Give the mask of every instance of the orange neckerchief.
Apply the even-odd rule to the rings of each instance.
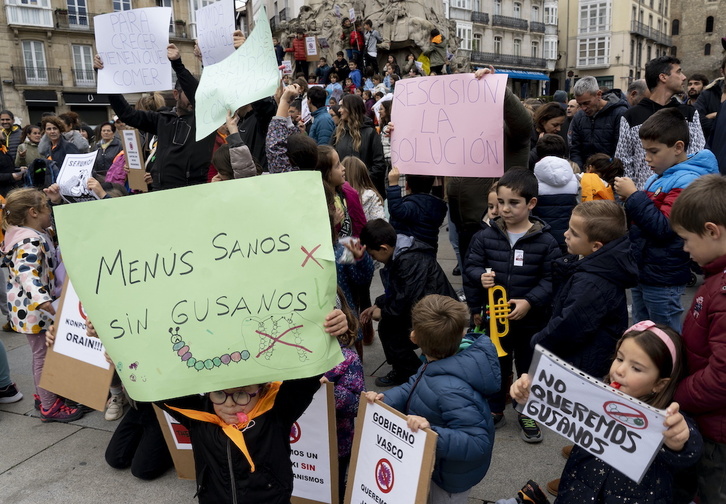
[[[215,414],[193,410],[176,408],[166,405],[171,409],[177,411],[187,417],[196,420],[219,425],[227,436],[234,442],[237,447],[241,450],[251,467],[251,472],[255,472],[255,466],[248,449],[242,432],[250,423],[255,418],[269,411],[274,405],[275,399],[282,382],[270,382],[270,384],[264,396],[260,398],[253,409],[248,414],[248,421],[240,424],[228,424]]]
[[[434,43],[441,43],[442,41],[442,35],[437,35],[437,36],[432,38],[431,42]]]

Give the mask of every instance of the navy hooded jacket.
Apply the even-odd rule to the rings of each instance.
[[[425,364],[405,384],[385,392],[383,402],[405,414],[417,415],[426,418],[437,435],[436,457],[432,480],[445,491],[455,493],[466,491],[481,481],[488,471],[494,442],[494,429],[489,406],[486,397],[498,391],[500,383],[500,368],[497,353],[489,338],[472,333],[466,338],[476,338],[473,344],[458,354]]]
[[[554,297],[552,315],[546,327],[532,337],[531,346],[539,344],[587,374],[599,378],[607,375],[617,342],[628,326],[627,300],[625,290],[637,285],[638,273],[637,266],[630,250],[630,242],[627,235],[605,245],[595,252],[579,260],[576,255],[568,255],[555,261],[552,270]]]
[[[439,229],[446,217],[447,205],[443,200],[431,194],[425,194],[417,193],[402,197],[400,186],[396,185],[387,187],[388,206],[390,214],[390,223],[398,234],[411,236],[432,246],[435,252],[438,248]]]

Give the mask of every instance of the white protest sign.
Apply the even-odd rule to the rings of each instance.
[[[523,413],[578,445],[635,481],[639,483],[655,457],[663,442],[665,412],[651,407],[619,391],[565,363],[537,344],[530,370],[532,384],[529,398],[523,409]]]
[[[294,486],[291,500],[293,504],[311,503],[336,504],[338,493],[338,456],[333,383],[325,383],[315,394],[311,403],[304,413],[293,425],[290,435],[291,455],[294,477]]]
[[[362,394],[359,409],[345,501],[348,504],[395,504],[426,503],[434,464],[437,434],[429,429],[423,429],[414,433],[407,426],[407,417],[378,401],[370,405]]]
[[[219,0],[196,11],[198,45],[202,54],[203,65],[207,67],[217,63],[234,53],[233,33],[235,29],[235,19],[234,0]]]
[[[272,36],[266,14],[266,10],[262,7],[256,19],[255,28],[242,46],[230,56],[221,62],[204,69],[195,97],[196,123],[196,141],[201,140],[213,132],[226,121],[227,110],[234,111],[242,106],[274,94],[279,82],[279,71],[276,57],[272,42]]]
[[[96,151],[84,154],[68,154],[65,158],[57,179],[61,195],[64,200],[70,203],[95,200],[99,198],[87,187],[88,181],[91,176],[97,155]]]
[[[55,322],[56,328],[56,339],[53,347],[56,352],[104,369],[109,369],[109,365],[104,356],[104,347],[100,339],[86,337],[86,315],[77,295],[69,279],[63,305],[60,310],[62,317]]]
[[[352,23],[354,23],[356,20],[355,8],[350,8],[349,11],[349,18],[351,22]]]
[[[121,131],[123,138],[125,148],[124,151],[129,169],[135,169],[142,170],[144,169],[144,165],[140,150],[137,131],[133,129],[125,129]]]
[[[293,72],[292,63],[290,60],[283,60],[281,65],[282,69],[282,74],[285,75],[292,75]]]
[[[167,46],[169,42],[169,26],[171,19],[171,8],[161,7],[154,7],[115,12],[94,17],[96,50],[102,59],[104,66],[98,73],[97,93],[117,93],[146,92],[172,89],[171,66],[167,56]]]
[[[306,51],[307,56],[317,56],[317,50],[316,37],[314,36],[307,36],[309,37],[305,37]]]

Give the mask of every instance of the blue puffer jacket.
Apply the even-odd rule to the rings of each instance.
[[[539,344],[587,374],[599,378],[607,374],[617,341],[628,326],[627,303],[625,289],[633,287],[637,284],[638,272],[636,263],[630,251],[630,242],[627,235],[607,244],[595,252],[579,260],[577,256],[568,255],[553,262],[553,278],[554,296],[552,316],[544,329],[533,336],[531,343],[532,347]]]
[[[447,492],[456,493],[466,491],[481,481],[489,469],[494,441],[494,430],[489,406],[485,397],[498,391],[500,382],[500,369],[497,353],[489,338],[472,333],[466,336],[475,340],[471,346],[454,356],[424,364],[408,382],[385,393],[383,402],[406,414],[422,416],[428,420],[432,429],[438,434],[435,465],[432,478],[435,483]]]
[[[411,236],[432,246],[437,251],[438,245],[439,229],[446,217],[447,205],[443,200],[431,194],[412,194],[405,197],[401,197],[401,187],[397,185],[386,187],[390,216],[390,223],[398,234]]]
[[[715,156],[708,150],[702,150],[684,161],[673,166],[660,175],[653,175],[646,181],[644,190],[633,193],[625,202],[625,208],[628,218],[632,223],[630,234],[633,252],[639,268],[639,283],[654,286],[672,286],[685,285],[690,279],[690,261],[689,254],[683,251],[683,241],[671,227],[669,218],[671,209],[680,192],[699,176],[719,172]]]
[[[526,318],[534,322],[543,318],[548,311],[552,298],[551,266],[553,261],[562,255],[555,239],[549,232],[549,226],[537,217],[529,217],[534,226],[511,247],[502,217],[496,217],[489,225],[483,224],[483,229],[477,232],[473,237],[465,263],[466,281],[464,285],[467,302],[472,313],[479,313],[484,303],[485,292],[480,279],[486,268],[492,268],[496,275],[495,283],[505,287],[509,299],[526,299],[532,307]],[[515,266],[515,250],[523,250],[522,266]]]
[[[335,130],[335,125],[333,120],[328,111],[327,107],[321,107],[311,114],[313,118],[313,122],[308,135],[319,145],[328,145]]]

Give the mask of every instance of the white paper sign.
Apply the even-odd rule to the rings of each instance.
[[[172,438],[177,449],[182,450],[192,450],[192,446],[189,431],[165,411],[162,411],[168,427],[172,435]]]
[[[331,451],[333,457],[337,457],[337,442],[335,422],[330,423],[332,407],[334,416],[334,401],[329,399],[329,393],[332,400],[332,390],[333,384],[329,383],[320,387],[309,407],[294,424],[290,434],[291,452],[291,458],[294,476],[293,499],[298,498],[328,504],[332,503],[333,491],[337,495],[338,489],[337,485],[333,485],[333,475],[337,476],[337,459],[331,459]]]
[[[61,195],[64,200],[70,203],[85,201],[92,201],[99,198],[87,187],[89,178],[92,176],[92,172],[97,155],[96,151],[84,154],[68,154],[65,158],[57,179]]]
[[[163,7],[154,7],[115,12],[94,17],[96,47],[105,67],[98,71],[98,93],[121,93],[158,91],[172,89],[171,66],[167,56],[167,46],[169,42],[169,26],[171,19],[171,8]]]
[[[144,165],[140,150],[140,146],[137,142],[137,135],[136,130],[131,129],[129,130],[121,130],[124,140],[125,149],[124,152],[128,163],[129,169],[144,169]]]
[[[307,56],[315,56],[318,54],[317,52],[316,37],[312,36],[308,36],[310,37],[305,37],[306,51]]]
[[[282,74],[285,75],[292,75],[293,73],[292,62],[289,60],[283,60],[281,65],[282,69]]]
[[[201,51],[204,66],[207,67],[217,63],[234,53],[233,34],[235,27],[235,19],[234,0],[219,0],[196,11],[198,45]]]
[[[109,365],[104,356],[104,347],[99,338],[90,338],[86,336],[86,314],[69,278],[64,300],[64,304],[61,308],[62,318],[56,321],[56,339],[53,347],[54,351],[67,356],[99,367],[103,369],[109,369]]]
[[[346,502],[358,504],[411,504],[416,502],[420,480],[425,479],[427,493],[431,473],[423,470],[427,436],[437,436],[432,431],[420,430],[415,433],[408,428],[406,420],[378,403],[365,405],[365,414],[362,420],[358,419],[357,429],[361,429],[359,447],[355,468],[355,475],[348,475],[348,490],[346,494]],[[428,455],[433,460],[433,453]]]
[[[352,24],[353,23],[356,21],[355,9],[354,8],[350,8],[349,11],[349,18]]]
[[[565,363],[537,344],[530,370],[532,384],[529,399],[523,408],[523,413],[591,453],[635,481],[640,481],[655,457],[663,442],[665,411],[655,409],[619,391]]]

